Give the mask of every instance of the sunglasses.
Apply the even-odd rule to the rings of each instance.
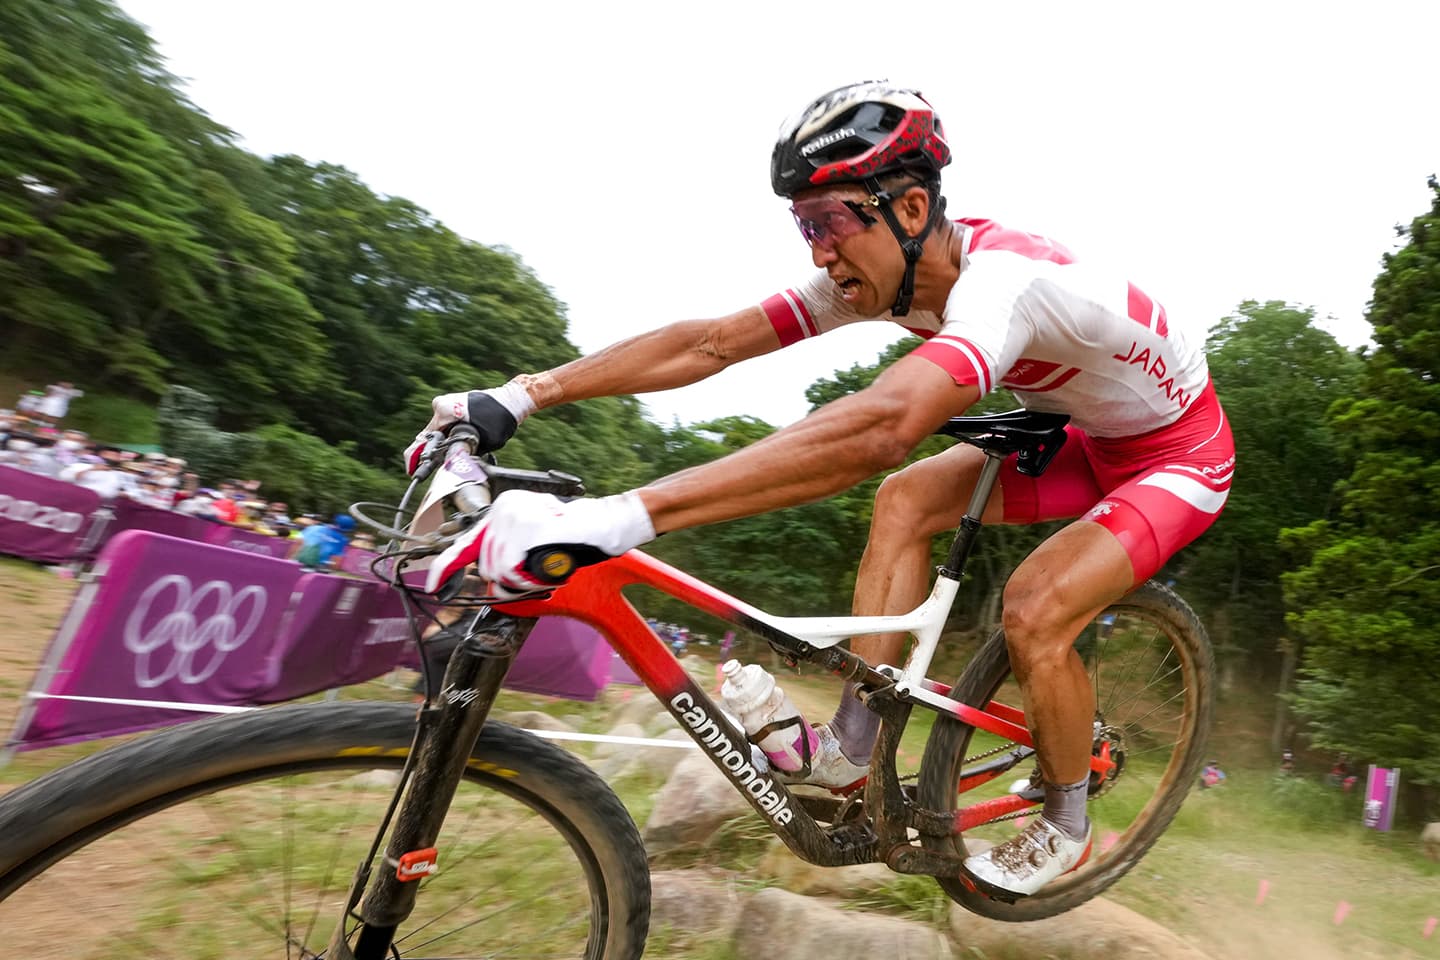
[[[843,200],[832,197],[820,197],[799,201],[792,205],[790,210],[803,237],[808,245],[832,252],[836,244],[848,237],[863,232],[878,221],[869,211],[893,200],[918,183],[909,183],[897,189],[880,191],[859,201]]]

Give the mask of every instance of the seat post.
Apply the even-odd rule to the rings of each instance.
[[[945,563],[938,571],[940,576],[959,581],[963,575],[964,568],[982,523],[983,514],[992,494],[1005,453],[984,450],[986,459],[982,467],[965,514],[961,519]]]

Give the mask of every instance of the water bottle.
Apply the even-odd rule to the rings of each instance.
[[[730,713],[738,717],[747,735],[752,736],[769,724],[794,718],[800,722],[773,731],[757,743],[775,768],[792,772],[802,768],[806,756],[814,757],[818,749],[818,737],[771,674],[758,664],[744,665],[732,658],[722,666],[723,681],[721,691],[722,698]]]

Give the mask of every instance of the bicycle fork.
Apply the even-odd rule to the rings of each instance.
[[[362,863],[356,873],[347,905],[324,956],[326,960],[383,960],[390,956],[394,932],[413,910],[420,881],[436,868],[435,845],[445,817],[485,721],[516,653],[536,622],[485,612],[450,657],[438,697],[421,715],[412,775],[396,789],[400,804],[383,858]],[[352,949],[345,930],[354,916],[362,922]]]

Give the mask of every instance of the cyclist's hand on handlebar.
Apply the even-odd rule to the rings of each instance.
[[[433,594],[456,572],[476,563],[478,577],[493,584],[495,595],[509,599],[531,592],[550,589],[565,581],[576,568],[620,555],[656,537],[648,512],[635,492],[595,499],[585,498],[565,502],[551,495],[513,489],[499,495],[484,516],[431,564],[424,589]]]
[[[489,453],[502,447],[513,435],[519,423],[535,410],[535,403],[523,386],[515,380],[493,389],[439,395],[432,400],[432,418],[404,453],[407,474],[414,475],[429,449],[445,429],[458,422],[467,422],[473,425],[481,437],[476,454]]]

